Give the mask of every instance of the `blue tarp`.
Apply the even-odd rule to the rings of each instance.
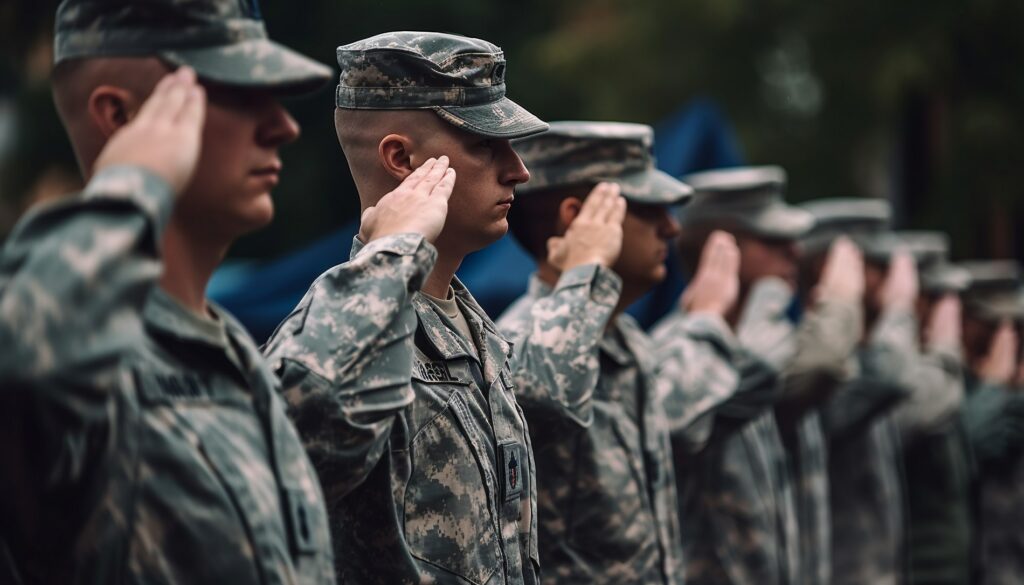
[[[336,232],[324,237],[301,249],[276,259],[264,262],[228,262],[216,272],[208,290],[209,296],[231,311],[260,342],[268,338],[278,323],[293,309],[314,279],[329,268],[347,259],[351,242],[357,230],[357,224],[352,222]],[[690,102],[656,126],[656,153],[659,168],[676,176],[703,169],[741,165],[743,159],[732,129],[715,104],[706,98]],[[495,244],[466,258],[458,274],[489,314],[495,317],[525,290],[534,262],[509,235]],[[631,307],[629,311],[646,327],[671,308],[685,283],[673,250],[669,259],[669,275],[661,285]]]

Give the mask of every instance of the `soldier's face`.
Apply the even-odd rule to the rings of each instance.
[[[629,202],[623,223],[623,240],[621,254],[613,268],[628,286],[643,292],[661,282],[667,274],[666,262],[670,241],[681,233],[679,225],[666,206],[637,204]]]
[[[206,84],[208,99],[201,154],[193,180],[176,209],[176,213],[184,216],[190,226],[200,227],[210,233],[220,234],[233,238],[267,225],[273,217],[272,189],[277,185],[282,166],[278,151],[281,146],[294,141],[299,136],[299,126],[271,93],[255,90],[248,90]]]
[[[420,133],[419,148],[413,164],[420,164],[428,158],[448,155],[451,168],[456,170],[456,183],[449,202],[449,210],[443,230],[437,241],[438,250],[449,250],[457,254],[464,254],[483,248],[501,238],[508,230],[507,214],[514,200],[513,191],[515,186],[529,180],[529,174],[522,161],[512,148],[508,140],[483,137],[459,130],[431,113],[423,116],[425,127]]]
[[[793,240],[764,238],[746,234],[736,234],[741,257],[740,268],[740,280],[742,286],[749,287],[762,278],[776,277],[786,281],[795,291],[798,283],[798,265],[799,255],[797,243]]]

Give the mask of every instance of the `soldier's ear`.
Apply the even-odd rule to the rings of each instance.
[[[141,105],[141,101],[137,99],[129,90],[111,85],[101,85],[94,89],[88,99],[88,111],[89,117],[105,138],[109,137],[133,118]]]
[[[574,197],[566,197],[560,203],[558,207],[558,212],[557,225],[558,235],[564,234],[567,229],[579,214],[582,207],[583,202],[580,198]]]
[[[412,173],[423,161],[415,161],[412,152],[412,142],[409,137],[397,134],[389,134],[382,139],[378,146],[378,157],[386,172],[398,181],[402,181]]]

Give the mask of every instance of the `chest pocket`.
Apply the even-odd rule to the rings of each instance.
[[[411,442],[412,469],[404,500],[404,532],[411,554],[421,560],[446,570],[476,584],[484,584],[502,563],[498,538],[490,503],[494,499],[488,495],[496,482],[485,482],[487,465],[482,455],[486,446],[481,443],[486,435],[478,430],[460,389],[453,389],[444,408],[417,431]]]
[[[208,545],[213,539],[223,544],[218,550],[217,573],[204,575],[212,580],[219,575],[234,581],[237,575],[257,575],[256,564],[263,564],[263,572],[278,573],[289,554],[288,536],[278,483],[269,465],[268,447],[258,418],[247,396],[224,380],[135,371],[143,427],[139,444],[141,468],[136,517],[160,514],[160,530],[150,535],[148,522],[137,523],[134,531],[151,540],[162,561],[174,566],[188,566],[209,555]],[[175,535],[174,542],[163,542],[164,535]],[[296,501],[295,512],[301,514],[299,498],[292,496]],[[208,571],[211,563],[199,563]]]

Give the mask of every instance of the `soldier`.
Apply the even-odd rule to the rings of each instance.
[[[1024,494],[1024,400],[1019,393],[1020,373],[1018,328],[1024,319],[1024,299],[1021,295],[1021,268],[1013,261],[976,261],[960,264],[970,274],[970,286],[965,292],[964,345],[968,367],[963,418],[966,436],[976,463],[977,475],[974,484],[974,509],[977,514],[973,539],[980,570],[979,583],[996,585],[1019,583],[1024,577],[1024,541],[1020,533]]]
[[[812,303],[798,328],[786,316],[797,282],[797,240],[814,225],[811,214],[783,203],[784,172],[776,167],[752,167],[705,172],[683,178],[695,189],[694,201],[682,213],[683,236],[680,243],[684,265],[695,266],[697,254],[711,230],[724,229],[735,235],[740,251],[740,292],[737,307],[727,317],[745,350],[771,365],[778,377],[765,380],[743,379],[737,397],[748,396],[748,402],[717,414],[712,437],[705,448],[691,456],[681,473],[681,516],[689,522],[683,533],[688,583],[825,583],[829,580],[827,486],[824,442],[815,410],[845,376],[844,363],[860,335],[863,280],[860,253],[848,240],[839,240],[832,248]]]
[[[687,200],[691,189],[653,167],[653,130],[646,125],[602,122],[554,122],[548,132],[513,143],[532,173],[531,182],[517,190],[521,199],[510,214],[511,231],[539,264],[528,293],[513,304],[497,323],[515,345],[514,383],[531,428],[539,475],[538,512],[540,555],[547,583],[681,583],[683,575],[669,432],[687,427],[696,417],[728,396],[736,386],[732,369],[720,368],[726,381],[707,392],[683,393],[676,377],[664,377],[650,338],[623,310],[664,278],[669,240],[679,233],[669,207]],[[707,306],[729,306],[729,280],[702,279],[697,314]],[[738,258],[734,247],[725,246],[723,263],[732,262],[733,298],[736,294]],[[713,359],[719,347],[707,348]],[[713,374],[715,363],[704,362]]]
[[[273,214],[270,193],[281,169],[277,150],[298,136],[298,128],[277,97],[318,87],[329,79],[330,69],[268,40],[255,2],[153,0],[149,2],[67,0],[57,9],[54,82],[55,100],[88,183],[85,192],[28,214],[14,231],[0,255],[0,411],[0,465],[5,471],[0,516],[14,570],[28,583],[333,583],[333,566],[325,504],[316,476],[278,396],[278,383],[248,335],[230,315],[203,298],[207,280],[234,239],[267,223]],[[409,272],[425,271],[412,257],[377,253],[360,256],[339,281],[356,283],[341,290],[365,295],[367,273],[375,287],[407,264]],[[379,209],[375,219],[397,233],[424,229],[406,219],[413,213],[429,214],[443,196]]]
[[[901,581],[904,568],[904,492],[900,428],[897,413],[919,386],[920,372],[917,319],[914,312],[918,301],[918,278],[914,255],[923,256],[933,234],[898,237],[889,230],[891,211],[889,203],[880,199],[817,199],[801,206],[816,217],[816,226],[804,241],[804,267],[813,282],[828,246],[841,234],[851,238],[864,251],[866,288],[864,297],[865,339],[851,359],[854,375],[822,409],[822,424],[829,442],[829,468],[832,539],[833,582],[839,584],[877,583],[894,585]],[[930,327],[931,340],[951,344],[957,340],[955,327]],[[935,338],[945,332],[945,340]]]
[[[508,139],[544,131],[548,126],[505,96],[503,51],[487,41],[439,33],[391,32],[337,48],[341,77],[336,93],[335,127],[360,195],[364,222],[352,248],[355,255],[376,235],[371,223],[382,197],[424,164],[457,177],[442,230],[431,245],[421,237],[406,237],[391,253],[437,255],[433,269],[422,282],[410,278],[404,291],[381,290],[378,294],[338,294],[331,286],[333,269],[318,279],[290,317],[281,324],[264,350],[283,379],[291,413],[321,478],[329,506],[340,583],[534,583],[538,580],[534,463],[526,423],[517,404],[510,376],[511,347],[454,274],[464,256],[504,236],[514,187],[530,177]],[[366,362],[364,367],[348,370],[334,358],[338,347],[349,343],[371,352],[397,345],[407,350],[404,356]],[[363,341],[363,331],[387,325],[393,334]]]

